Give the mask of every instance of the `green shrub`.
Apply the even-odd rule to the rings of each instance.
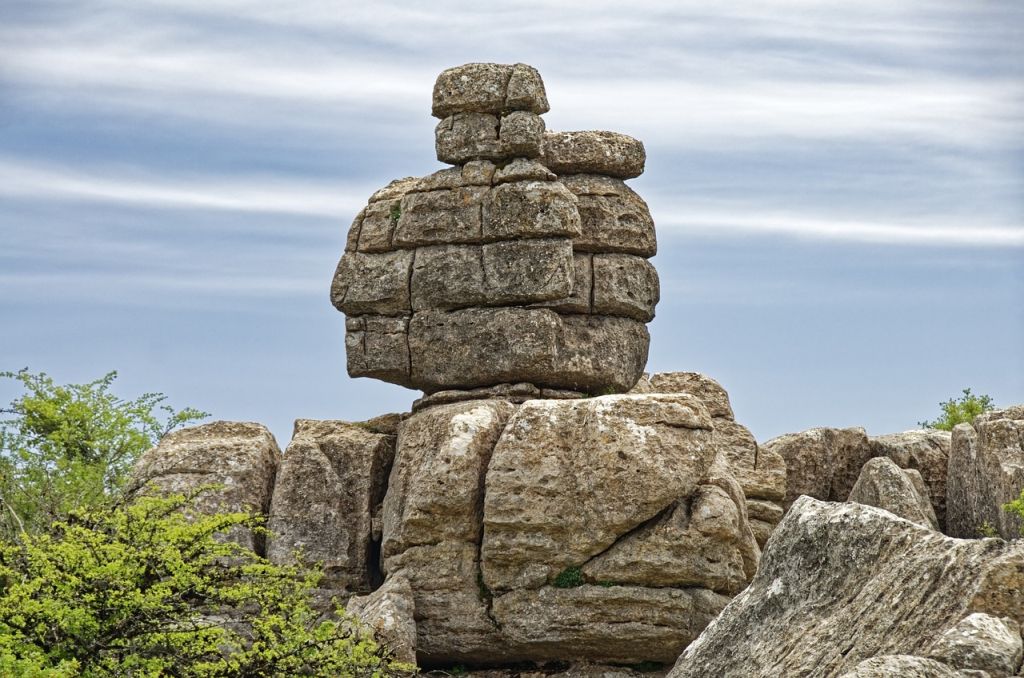
[[[958,424],[963,423],[972,423],[976,416],[986,411],[993,409],[994,405],[992,399],[987,395],[974,396],[969,388],[965,388],[960,398],[946,401],[938,404],[942,410],[942,415],[934,421],[923,421],[918,423],[921,427],[950,431]]]
[[[1018,498],[1001,506],[1003,510],[1015,515],[1023,521],[1024,521],[1024,489],[1022,489]],[[1024,535],[1024,524],[1022,524],[1020,531],[1023,537]]]
[[[350,621],[324,621],[309,605],[308,593],[319,581],[319,573],[274,565],[223,537],[233,527],[261,530],[260,520],[244,513],[185,517],[193,497],[178,496],[165,498],[143,497],[130,504],[73,511],[46,531],[35,534],[22,533],[17,540],[0,542],[0,674],[7,676],[347,676],[386,677],[407,672]]]

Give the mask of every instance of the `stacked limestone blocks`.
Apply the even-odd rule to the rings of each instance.
[[[549,110],[544,87],[537,70],[525,65],[470,64],[444,71],[434,85],[433,114],[441,120],[436,129],[437,159],[455,165],[425,177],[397,180],[374,194],[353,224],[332,285],[332,302],[346,314],[346,345],[349,375],[372,377],[431,393],[525,383],[544,389],[591,393],[629,390],[642,373],[650,340],[645,324],[652,319],[659,296],[658,274],[647,260],[657,251],[653,221],[645,202],[621,180],[641,174],[646,154],[640,141],[613,132],[546,133],[541,114]]]

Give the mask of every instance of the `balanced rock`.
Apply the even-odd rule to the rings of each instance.
[[[1024,486],[1024,405],[979,414],[972,424],[959,424],[953,429],[948,472],[946,506],[947,533],[953,536],[969,538],[981,536],[985,526],[992,526],[1004,539],[1015,539],[1021,536],[1021,518],[1001,509],[1002,505],[1018,498]]]
[[[549,110],[543,84],[536,70],[526,65],[470,64],[443,71],[434,87],[433,114],[441,119],[434,139],[439,160],[456,165],[425,177],[396,180],[373,195],[353,223],[330,290],[333,304],[346,314],[346,345],[349,375],[371,377],[425,391],[468,390],[527,382],[537,387],[594,394],[629,391],[643,371],[649,344],[647,327],[660,296],[658,275],[647,259],[656,253],[654,224],[646,203],[621,180],[641,174],[645,155],[640,141],[607,131],[546,134],[541,114]]]
[[[206,486],[213,486],[197,496],[194,505],[197,510],[206,513],[246,511],[266,516],[269,510],[276,472],[281,459],[281,454],[273,435],[265,426],[256,423],[218,421],[172,432],[163,437],[158,445],[145,453],[134,466],[131,485],[140,488],[151,483],[164,493],[191,494]],[[254,535],[249,530],[235,529],[231,535],[232,539],[262,555],[266,552],[263,535]]]
[[[831,676],[918,675],[913,673],[868,673],[861,663],[870,659],[877,664],[883,655],[911,655],[925,658],[942,635],[974,611],[1020,623],[1024,618],[1024,542],[952,539],[873,507],[852,503],[825,503],[804,495],[797,500],[772,536],[753,581],[684,652],[669,675],[673,678],[716,676]]]

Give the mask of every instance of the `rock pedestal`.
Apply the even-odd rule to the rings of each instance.
[[[647,259],[657,252],[653,221],[645,202],[622,181],[642,173],[646,154],[640,141],[612,132],[546,133],[541,114],[549,109],[540,75],[528,65],[469,64],[442,72],[434,88],[433,114],[440,119],[435,136],[437,159],[456,166],[424,177],[397,180],[374,194],[353,224],[330,291],[333,304],[346,314],[346,346],[349,375],[371,377],[429,392],[523,383],[592,394],[626,391],[637,382],[646,361],[649,339],[645,324],[652,319],[659,296],[658,275]]]

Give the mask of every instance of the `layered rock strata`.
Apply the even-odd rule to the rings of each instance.
[[[1024,620],[1024,542],[952,539],[878,509],[851,503],[825,503],[806,496],[798,498],[775,532],[752,582],[681,656],[670,678],[717,676],[831,676],[918,675],[896,671],[901,666],[941,663],[949,670],[949,675],[999,664],[1019,670],[1019,623]],[[972,650],[957,649],[953,630],[976,612],[1005,621]],[[918,659],[892,660],[886,656],[910,655]]]
[[[442,72],[434,87],[433,114],[441,119],[434,136],[438,159],[456,166],[424,177],[397,180],[375,194],[354,221],[330,291],[333,304],[346,314],[346,345],[349,375],[372,377],[431,393],[525,383],[541,388],[593,393],[627,391],[638,379],[646,361],[649,338],[645,324],[652,319],[659,296],[658,276],[647,259],[657,252],[653,221],[645,202],[621,180],[641,174],[646,154],[640,141],[612,132],[546,133],[541,114],[549,109],[540,75],[528,65],[469,64]]]

